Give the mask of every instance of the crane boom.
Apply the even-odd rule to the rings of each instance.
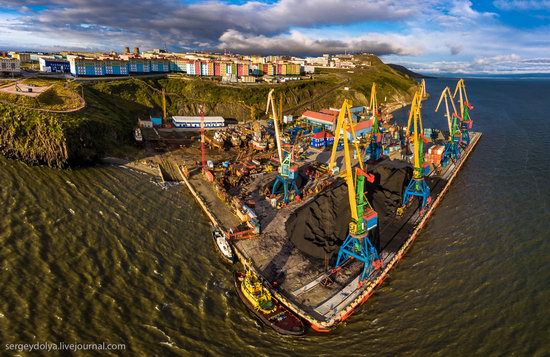
[[[273,118],[275,130],[275,134],[277,147],[277,150],[279,161],[282,165],[283,160],[282,147],[280,136],[279,123],[275,102],[273,96],[274,89],[271,89],[268,95],[267,103],[266,108],[266,114],[268,114],[271,106],[271,114]]]
[[[370,104],[369,104],[374,117],[376,117],[378,113],[378,107],[377,94],[377,90],[376,83],[373,83],[371,90]]]
[[[449,130],[450,134],[453,130],[452,125],[452,115],[449,110],[449,101],[451,102],[453,110],[453,114],[456,115],[457,111],[456,108],[450,88],[447,85],[444,90],[442,92],[439,101],[435,110],[435,112],[437,112],[442,102],[442,100],[445,100],[446,114],[446,116],[448,123]]]
[[[329,171],[333,172],[335,165],[337,149],[340,137],[343,136],[344,144],[344,151],[348,145],[347,130],[349,128],[352,134],[354,146],[356,150],[360,167],[363,171],[363,162],[355,133],[351,112],[352,102],[346,99],[343,104],[339,112],[337,121],[333,146],[329,163]],[[347,160],[346,163],[345,171],[351,174],[351,160],[348,166]],[[349,155],[345,154],[347,159],[349,159]]]
[[[456,97],[457,93],[459,94],[459,101],[461,113],[461,116],[464,112],[464,107],[465,103],[469,103],[465,83],[463,79],[460,79],[457,83],[453,96],[453,98]],[[466,102],[463,101],[465,100]]]

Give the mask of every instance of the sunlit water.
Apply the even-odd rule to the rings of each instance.
[[[413,248],[374,296],[350,319],[331,334],[310,334],[302,338],[285,338],[260,325],[246,310],[234,291],[229,268],[220,262],[211,244],[208,222],[182,187],[161,188],[147,176],[119,168],[95,168],[58,171],[0,159],[0,191],[2,200],[0,226],[0,337],[2,352],[6,343],[32,343],[37,342],[126,343],[126,354],[151,356],[162,355],[319,355],[324,356],[393,355],[401,353],[451,355],[550,355],[550,186],[550,99],[550,80],[467,80],[475,128],[485,134]],[[423,104],[425,126],[445,128],[446,120],[433,111],[445,80],[427,80],[431,98]]]

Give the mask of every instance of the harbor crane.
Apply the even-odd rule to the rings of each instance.
[[[422,93],[418,90],[413,99],[409,115],[407,129],[407,135],[410,141],[411,133],[414,147],[413,152],[413,165],[414,171],[413,176],[406,189],[403,196],[402,206],[398,211],[398,215],[402,213],[405,207],[411,203],[413,197],[415,196],[421,199],[421,207],[422,211],[431,201],[430,194],[430,189],[425,180],[426,173],[423,164],[423,157],[424,153],[423,146],[423,131],[421,113],[421,99]]]
[[[459,145],[462,139],[462,136],[460,130],[460,118],[457,111],[450,88],[447,85],[442,92],[438,103],[435,112],[439,111],[438,110],[444,99],[446,112],[445,113],[447,120],[449,131],[449,136],[448,141],[445,146],[445,150],[443,156],[443,166],[450,160],[456,160],[460,158],[460,149]],[[449,102],[451,103],[453,111],[451,115],[449,108]]]
[[[295,197],[299,197],[300,192],[296,182],[298,175],[298,166],[294,165],[293,154],[293,150],[288,151],[283,149],[282,146],[279,125],[279,120],[275,102],[273,95],[274,90],[272,89],[269,93],[266,108],[266,114],[268,114],[270,109],[275,129],[275,136],[277,148],[277,152],[280,164],[277,177],[272,188],[272,194],[277,194],[280,186],[282,186],[283,194],[283,201],[286,205],[290,200],[290,192],[294,191]]]
[[[425,79],[422,79],[421,82],[421,89],[420,87],[421,93],[421,97],[422,99],[427,97],[426,86]]]
[[[473,110],[473,106],[469,102],[466,89],[465,83],[463,79],[460,79],[457,83],[453,97],[455,99],[458,93],[459,97],[460,111],[461,119],[461,123],[460,127],[462,135],[462,141],[466,144],[464,145],[469,145],[470,141],[469,132],[472,128],[473,122],[470,116],[470,111]]]
[[[364,169],[353,126],[351,111],[351,101],[345,99],[338,117],[335,134],[335,139],[329,165],[329,170],[334,174],[338,172],[335,168],[336,150],[340,137],[343,136],[344,158],[345,169],[343,172],[347,186],[349,203],[351,214],[351,221],[349,224],[349,232],[343,244],[340,248],[336,262],[335,269],[342,267],[347,261],[353,258],[363,263],[363,267],[359,282],[360,285],[374,270],[380,268],[382,264],[376,249],[369,239],[369,232],[378,225],[378,215],[371,207],[365,195],[364,188],[366,178],[370,182],[374,182],[374,176],[366,173]],[[360,167],[355,167],[354,172],[352,168],[347,130],[350,127],[357,154]]]
[[[380,114],[378,108],[377,92],[376,87],[376,83],[373,83],[371,91],[370,103],[370,107],[372,112],[372,134],[370,143],[367,149],[367,153],[369,154],[369,161],[377,161],[381,158],[382,154],[382,149],[380,127]]]

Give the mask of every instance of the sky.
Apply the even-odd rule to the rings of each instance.
[[[480,1],[458,0],[372,0],[190,0],[0,0],[0,49],[55,51],[66,49],[85,50],[120,51],[126,46],[144,49],[161,48],[177,51],[196,50],[250,54],[287,54],[301,56],[319,55],[325,53],[366,52],[378,54],[386,62],[401,64],[423,73],[478,73],[497,74],[550,73],[550,0],[490,0]]]

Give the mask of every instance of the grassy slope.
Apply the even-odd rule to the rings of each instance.
[[[27,84],[33,84],[39,86],[52,86],[48,90],[37,97],[31,97],[3,92],[0,91],[0,100],[7,101],[24,107],[45,109],[52,110],[65,110],[78,108],[81,103],[77,93],[80,91],[80,86],[76,84],[67,82],[60,80],[26,79],[21,82]]]

